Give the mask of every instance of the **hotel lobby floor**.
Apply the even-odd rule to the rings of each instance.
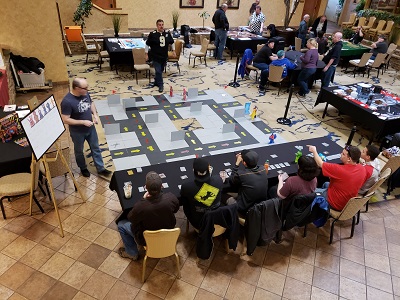
[[[79,176],[76,164],[72,163],[74,172],[87,199],[85,204],[74,191],[71,181],[60,177],[53,180],[66,237],[60,238],[54,211],[46,198],[41,200],[46,213],[42,214],[37,210],[32,217],[27,215],[28,201],[27,197],[5,204],[8,220],[0,220],[0,299],[214,299],[400,299],[400,204],[398,200],[384,201],[371,204],[369,212],[361,214],[361,223],[357,225],[354,237],[349,239],[351,222],[340,222],[336,227],[333,245],[328,245],[329,223],[321,229],[311,227],[306,238],[302,238],[302,229],[295,229],[285,233],[282,243],[257,248],[253,256],[239,256],[240,246],[235,253],[225,254],[221,240],[217,237],[212,257],[207,261],[196,262],[195,249],[195,234],[191,228],[189,235],[185,234],[186,220],[182,211],[177,212],[177,225],[182,229],[178,242],[182,279],[175,279],[173,261],[169,259],[149,259],[145,284],[141,283],[142,259],[136,262],[120,258],[117,252],[122,243],[114,221],[120,213],[120,205],[116,194],[108,189],[108,182],[93,175],[89,179]],[[293,98],[290,113],[295,124],[291,127],[281,128],[274,120],[283,113],[288,94],[278,95],[274,89],[264,97],[258,97],[254,80],[241,81],[241,87],[237,89],[227,88],[227,92],[240,101],[251,101],[260,107],[260,116],[288,141],[328,135],[343,145],[352,126],[347,117],[337,116],[335,108],[330,108],[328,112],[336,117],[326,122],[319,121],[324,106],[312,108],[318,90],[313,90],[309,99]],[[105,64],[100,72],[93,61],[84,65],[85,56],[66,58],[71,78],[75,76],[87,76],[95,100],[102,99],[112,89],[133,95],[152,92],[144,87],[146,79],[141,80],[142,86],[137,86],[133,77],[126,71],[117,75]],[[201,88],[221,88],[233,78],[234,62],[229,61],[221,65],[210,59],[208,68],[200,66],[194,69],[187,66],[188,50],[182,57],[181,76],[173,66],[168,67],[165,81],[175,86],[177,90],[192,81]],[[395,70],[390,69],[379,79],[380,84],[395,91],[399,91]],[[18,95],[18,103],[22,103],[35,94],[42,100],[49,95],[43,92]],[[56,86],[52,92],[59,103],[67,90],[68,86]],[[343,74],[338,69],[335,79],[340,83],[353,82],[353,77]],[[361,147],[368,142],[358,132],[353,142]],[[65,133],[63,142],[72,145]],[[378,82],[375,77],[368,82]]]

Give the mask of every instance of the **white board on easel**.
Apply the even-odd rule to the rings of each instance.
[[[30,112],[21,122],[21,124],[25,132],[36,161],[38,161],[62,134],[66,130],[53,95],[52,95],[44,101]]]

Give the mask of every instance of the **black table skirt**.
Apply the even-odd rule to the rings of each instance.
[[[188,160],[177,161],[150,166],[143,167],[141,172],[137,173],[137,169],[116,171],[113,175],[110,184],[110,189],[117,192],[121,205],[122,209],[126,210],[132,207],[137,201],[143,197],[144,192],[139,192],[139,187],[145,186],[145,176],[149,171],[153,171],[165,174],[166,178],[163,178],[163,183],[168,183],[168,188],[164,188],[164,192],[171,192],[178,196],[181,193],[179,187],[185,180],[193,180],[193,174],[192,169],[193,159],[186,159]],[[266,146],[254,149],[259,155],[259,164],[263,164],[268,158],[270,165],[286,162],[290,164],[280,169],[291,175],[296,174],[298,169],[297,165],[294,161],[297,150],[296,146],[303,146],[303,154],[309,154],[307,145],[311,144],[316,146],[319,152],[329,151],[329,155],[340,154],[343,148],[326,137],[312,139]],[[213,167],[213,175],[219,176],[219,172],[228,168],[232,169],[235,163],[235,153],[225,153],[223,154],[208,156],[207,159]],[[131,181],[133,187],[132,192],[132,197],[129,199],[125,199],[123,190],[124,182]],[[278,174],[277,169],[271,169],[268,174],[269,182],[269,186],[276,184]],[[341,162],[337,159],[330,162]],[[129,175],[128,171],[132,171],[133,175]],[[276,159],[270,156],[276,154]],[[230,167],[224,164],[230,162]],[[323,143],[330,144],[324,147]],[[181,177],[187,175],[187,179]],[[180,169],[184,167],[186,171]]]
[[[233,56],[233,52],[236,51],[240,53],[242,53],[247,49],[251,49],[255,53],[257,50],[257,45],[266,43],[268,39],[263,37],[258,37],[250,38],[250,40],[241,40],[236,38],[228,37],[226,41],[226,47],[230,50],[231,58],[231,60]]]

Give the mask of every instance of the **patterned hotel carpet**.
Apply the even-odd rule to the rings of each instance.
[[[225,88],[227,92],[243,104],[250,101],[258,106],[258,116],[279,135],[286,141],[293,141],[316,137],[327,136],[341,144],[345,143],[353,125],[357,125],[348,116],[340,115],[334,107],[330,106],[328,110],[328,116],[322,119],[324,104],[313,107],[320,87],[320,80],[315,84],[314,88],[306,98],[298,98],[293,95],[288,115],[292,122],[291,126],[280,125],[276,122],[277,118],[283,116],[288,95],[284,87],[278,97],[278,88],[271,87],[265,96],[259,96],[253,72],[249,78],[239,79],[240,87],[236,88],[231,87],[227,84],[233,80],[236,60],[228,60],[222,63],[212,59],[207,59],[208,68],[203,65],[198,65],[194,68],[188,65],[189,50],[185,48],[185,53],[180,57],[181,69],[180,75],[175,65],[168,63],[167,71],[164,75],[164,87],[167,92],[171,84],[175,93],[181,93],[184,88],[196,87],[200,90]],[[95,100],[103,100],[114,91],[124,97],[148,95],[158,95],[158,90],[146,88],[149,79],[143,78],[139,75],[139,85],[136,84],[136,80],[130,72],[130,67],[126,67],[117,75],[115,71],[111,71],[108,62],[104,62],[101,70],[96,65],[97,57],[93,56],[89,57],[89,63],[85,65],[85,55],[76,55],[72,57],[66,57],[70,78],[78,76],[87,78],[90,86],[91,97]],[[395,93],[400,94],[400,85],[396,70],[391,68],[377,79],[375,71],[371,72],[371,79],[357,74],[354,79],[352,74],[344,74],[339,66],[336,72],[335,79],[335,84],[349,84],[362,81],[383,86]],[[368,141],[368,131],[358,126],[358,130],[353,140],[354,145],[366,145]],[[103,155],[108,166],[112,168],[111,158],[108,151],[104,151]],[[103,148],[107,148],[102,129],[97,128]]]

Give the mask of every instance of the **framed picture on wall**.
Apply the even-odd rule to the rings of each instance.
[[[180,2],[180,8],[204,8],[204,0],[179,0]]]
[[[239,7],[240,0],[217,0],[217,8],[219,8],[222,4],[226,3],[228,6],[228,8],[233,9],[238,9]]]

